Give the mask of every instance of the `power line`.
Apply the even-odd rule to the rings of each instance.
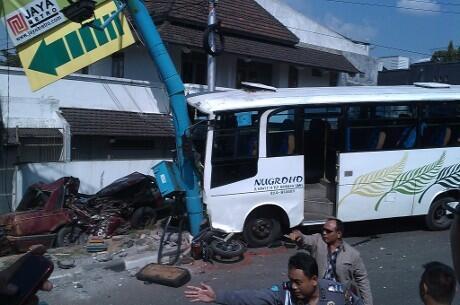
[[[338,33],[336,34],[342,37],[339,37],[329,34],[322,33],[310,30],[304,29],[288,26],[285,27],[289,27],[287,28],[298,30],[312,33],[337,39],[342,39],[344,38],[349,40],[354,43],[360,43],[352,39],[350,39]],[[425,53],[417,51],[410,50],[399,48],[389,46],[385,46],[380,44],[369,42],[365,42],[367,43],[374,46],[389,49],[395,50],[402,51],[415,54],[427,56],[431,56],[432,54]]]
[[[440,10],[436,10],[417,8],[413,8],[402,6],[377,3],[358,2],[354,1],[340,0],[324,0],[324,1],[348,4],[366,6],[377,7],[394,8],[417,11],[428,12],[440,13],[451,14],[460,15],[460,11],[452,11]]]
[[[444,2],[438,2],[440,1],[435,2],[428,0],[405,0],[407,1],[419,3],[436,4],[448,6],[460,6],[460,3]]]
[[[432,54],[424,53],[416,51],[415,51],[399,48],[387,46],[382,45],[374,43],[371,43],[371,45],[378,47],[394,50],[406,52],[421,55],[428,56],[432,56]]]

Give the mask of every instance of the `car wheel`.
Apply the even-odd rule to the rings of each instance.
[[[255,215],[249,217],[245,224],[243,234],[244,238],[250,247],[260,247],[265,246],[269,244],[279,237],[281,233],[281,226],[279,220],[273,217],[270,217]]]
[[[429,230],[445,230],[449,228],[452,222],[453,218],[452,214],[448,214],[445,205],[451,202],[456,202],[458,201],[451,197],[444,197],[435,200],[431,205],[427,215],[426,216],[426,224]]]
[[[147,226],[155,224],[157,219],[157,215],[156,211],[152,208],[148,207],[141,207],[137,209],[136,209],[132,215],[131,217],[130,224],[131,222],[131,227],[135,229],[141,229]]]
[[[81,244],[85,243],[87,239],[87,235],[78,227],[67,226],[63,226],[57,233],[55,245],[58,247],[63,247],[72,245],[77,244]]]

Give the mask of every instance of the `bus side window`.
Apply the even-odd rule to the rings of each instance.
[[[345,132],[346,138],[345,143],[347,151],[367,151],[386,150],[411,148],[416,146],[417,140],[417,126],[415,118],[415,107],[403,104],[397,105],[391,105],[365,104],[363,105],[354,105],[349,107],[347,112],[348,120],[348,126]]]
[[[416,142],[416,134],[417,136],[416,126],[413,126],[409,127],[405,127],[402,132],[400,137],[396,144],[397,148],[405,148],[405,149],[414,147],[414,146]]]
[[[456,129],[455,127],[451,137],[451,142],[452,146],[460,146],[460,126],[456,126]]]
[[[374,128],[371,132],[371,134],[369,138],[369,141],[368,146],[370,150],[381,150],[383,147],[385,143],[386,137],[386,133],[383,129],[379,128]]]
[[[297,149],[296,144],[296,131],[294,117],[296,116],[291,112],[294,110],[289,110],[276,113],[272,114],[268,119],[267,130],[267,157],[275,157],[292,155],[296,154]]]
[[[427,131],[424,135],[424,137],[423,146],[432,147],[443,147],[448,146],[448,145],[451,141],[452,130],[450,127],[443,124],[444,125],[433,126],[427,127]]]
[[[418,132],[416,123],[411,117],[408,113],[402,113],[398,115],[398,119],[399,123],[405,127],[403,127],[396,143],[396,148],[405,149],[414,148],[417,143]],[[422,123],[420,130],[420,136],[423,136],[426,127],[426,123]]]
[[[211,188],[217,187],[232,183],[255,176],[257,174],[258,154],[259,111],[252,111],[241,113],[227,113],[221,114],[218,118],[214,132],[213,141],[213,148],[211,158],[212,169],[211,176]]]
[[[458,146],[460,145],[459,129],[460,129],[460,103],[456,102],[430,102],[422,107],[423,118],[427,123],[427,127],[422,142],[423,147],[435,147]]]

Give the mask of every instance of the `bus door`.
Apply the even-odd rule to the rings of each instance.
[[[339,120],[342,114],[341,107],[333,106],[310,106],[303,109],[303,143],[305,166],[305,221],[314,221],[323,220],[328,217],[335,216],[335,212],[338,162],[337,157],[341,144],[339,132]]]

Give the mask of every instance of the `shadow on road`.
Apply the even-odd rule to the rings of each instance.
[[[397,218],[376,220],[355,222],[345,223],[345,237],[368,237],[375,238],[379,234],[416,231],[427,230],[424,221],[424,217],[407,217],[405,218]],[[305,234],[320,233],[322,226],[318,226],[298,227]]]

